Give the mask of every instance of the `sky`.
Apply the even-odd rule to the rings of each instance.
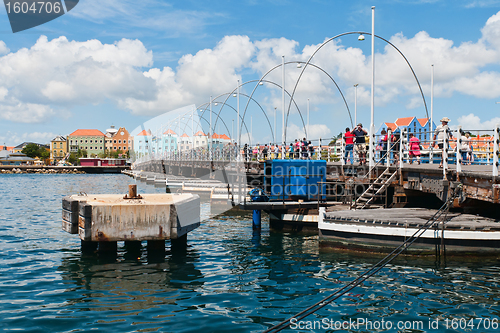
[[[5,7],[0,8],[0,89],[0,144],[14,146],[26,141],[47,143],[57,135],[67,135],[78,129],[98,129],[104,132],[112,125],[132,129],[156,122],[156,132],[175,126],[176,109],[192,106],[208,111],[212,95],[213,125],[215,132],[235,137],[237,132],[237,99],[231,95],[240,81],[240,114],[245,125],[241,131],[241,142],[263,143],[281,139],[282,129],[282,81],[281,60],[285,56],[285,90],[293,96],[293,103],[286,97],[285,109],[289,114],[287,126],[287,141],[307,135],[309,139],[328,139],[351,126],[355,118],[367,128],[370,124],[371,54],[371,37],[358,41],[359,34],[336,35],[351,32],[371,32],[372,6],[375,6],[375,34],[386,40],[375,41],[375,128],[401,117],[426,117],[431,114],[431,76],[434,71],[433,112],[435,122],[446,115],[452,127],[460,125],[469,130],[492,129],[500,118],[500,71],[500,0],[354,0],[350,1],[326,0],[293,1],[289,0],[243,0],[237,1],[81,0],[71,11],[50,22],[21,32],[12,33]],[[209,111],[198,114],[203,132],[209,131]],[[427,111],[416,80],[404,58],[387,41],[391,42],[408,60],[423,90]],[[184,116],[182,130],[188,134],[199,129],[189,123],[189,116]],[[297,68],[296,62],[305,62],[314,54],[308,67]],[[262,86],[255,83],[265,75],[265,82]],[[174,117],[163,117],[169,111]],[[358,84],[356,99],[354,84]]]

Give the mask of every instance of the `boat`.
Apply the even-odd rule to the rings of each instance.
[[[500,221],[496,219],[482,216],[460,213],[451,213],[444,214],[428,228],[424,232],[423,228],[436,212],[436,210],[421,208],[406,208],[347,210],[326,212],[324,208],[320,208],[318,222],[320,247],[370,252],[389,253],[413,236],[420,230],[422,234],[405,250],[405,254],[416,255],[435,255],[437,251],[443,251],[448,255],[464,255],[468,256],[495,255],[500,255]]]

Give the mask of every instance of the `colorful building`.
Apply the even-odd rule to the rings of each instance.
[[[401,131],[403,128],[407,128],[408,134],[413,133],[420,141],[424,145],[428,145],[433,136],[430,132],[431,128],[429,118],[406,117],[402,118],[397,118],[395,122],[391,123],[385,122],[379,129],[376,134],[379,139],[382,129],[386,130],[390,129],[393,133],[397,130]],[[437,127],[433,124],[433,130]]]
[[[100,131],[96,129],[78,129],[72,133],[68,136],[67,140],[69,144],[69,151],[75,154],[79,150],[85,150],[88,156],[96,156],[99,154],[104,153],[105,149],[105,134]]]
[[[112,145],[111,149],[112,151],[116,151],[121,150],[124,154],[128,151],[132,151],[133,149],[133,139],[129,134],[129,133],[124,127],[120,127],[116,133],[112,138]]]
[[[51,140],[50,147],[50,162],[54,164],[60,161],[65,158],[69,151],[67,139],[62,136],[58,136]]]
[[[152,136],[151,131],[149,131],[143,130],[134,137],[133,140],[134,141],[133,146],[137,157],[141,157],[146,155],[150,153],[151,151],[151,146]]]

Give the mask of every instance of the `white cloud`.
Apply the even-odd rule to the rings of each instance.
[[[24,133],[20,134],[16,132],[7,131],[6,133],[1,133],[4,135],[0,135],[0,145],[3,147],[4,143],[8,146],[15,146],[20,144],[23,142],[33,142],[43,144],[49,144],[51,140],[57,136],[55,133],[47,132],[36,132]]]
[[[147,50],[140,41],[123,39],[113,44],[103,44],[95,39],[84,42],[69,41],[63,36],[50,41],[42,35],[31,48],[24,48],[0,57],[0,84],[3,93],[7,90],[8,94],[2,93],[4,104],[1,108],[1,118],[16,122],[42,122],[55,113],[51,110],[56,106],[96,104],[109,99],[118,103],[126,98],[145,99],[154,99],[157,91],[154,80],[145,76],[138,68],[152,65],[152,52]]]
[[[139,2],[132,0],[108,0],[104,1],[96,0],[85,0],[78,3],[78,10],[73,10],[68,13],[78,18],[98,23],[103,23],[107,20],[112,20],[113,26],[116,26],[118,30],[128,29],[136,27],[161,30],[163,35],[170,37],[177,37],[182,34],[193,34],[199,32],[208,22],[208,20],[218,20],[222,15],[214,12],[205,12],[193,10],[180,10],[176,9],[170,4],[164,1],[152,0],[143,0]]]
[[[473,113],[463,116],[459,117],[457,121],[459,125],[461,125],[464,130],[487,130],[491,132],[485,133],[481,134],[488,134],[492,135],[492,129],[494,129],[496,125],[500,125],[500,117],[496,117],[489,120],[481,121],[481,119]]]
[[[6,46],[5,42],[1,41],[0,42],[0,55],[2,55],[6,54],[10,52],[10,49]]]
[[[0,98],[3,102],[0,118],[12,121],[29,122],[41,122],[53,115],[55,110],[76,105],[87,105],[111,101],[137,115],[157,115],[192,103],[199,104],[208,102],[209,97],[232,91],[236,86],[237,80],[259,77],[281,62],[281,56],[285,55],[285,61],[306,61],[321,44],[307,45],[300,49],[297,42],[285,38],[251,41],[248,36],[225,36],[213,49],[205,49],[181,57],[176,68],[167,67],[159,68],[153,67],[153,54],[138,40],[123,39],[112,44],[104,44],[97,40],[79,42],[60,37],[50,41],[43,35],[32,47],[10,52],[4,43],[0,42],[0,52],[8,52],[0,58]],[[435,97],[448,97],[456,93],[482,98],[500,98],[500,73],[491,69],[500,63],[500,12],[488,19],[481,31],[483,36],[477,41],[454,45],[453,41],[442,38],[433,38],[425,30],[409,38],[400,33],[389,38],[407,57],[423,85],[424,92],[428,95],[430,88],[431,63],[435,70]],[[345,46],[341,38],[325,45],[313,58],[312,63],[320,67],[330,75],[340,87],[352,108],[353,84],[358,83],[358,105],[370,105],[371,59],[362,52],[361,48]],[[423,107],[416,82],[407,64],[398,52],[388,45],[376,57],[376,106],[382,106],[401,99],[408,109]],[[305,110],[308,97],[315,105],[336,103],[335,110],[341,110],[344,103],[332,79],[320,70],[311,66],[306,69],[294,96],[301,110]],[[281,92],[278,86],[267,84],[257,90],[268,94],[262,104],[269,110],[281,105]],[[302,69],[293,64],[285,66],[286,88],[291,92]],[[120,12],[133,13],[137,8],[132,1],[112,1]],[[268,74],[267,79],[281,85],[281,67]],[[102,5],[95,19],[105,19],[114,13],[106,12],[107,5]],[[325,135],[323,129],[317,128],[320,134]],[[290,113],[297,114],[293,106]],[[244,88],[250,90],[254,87],[249,85]],[[17,106],[21,112],[14,111]]]
[[[37,104],[29,103],[23,103],[19,102],[19,103],[11,105],[4,104],[0,104],[0,118],[6,120],[14,122],[23,123],[39,123],[43,122],[48,118],[55,115],[55,111],[46,105]]]
[[[317,140],[320,138],[325,139],[331,137],[331,131],[328,125],[322,124],[311,124],[308,128],[309,135],[307,136],[307,140]],[[287,127],[287,142],[293,142],[295,138],[300,139],[306,137],[303,125],[299,127],[298,125],[292,124]]]

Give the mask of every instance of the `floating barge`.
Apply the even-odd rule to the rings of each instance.
[[[392,251],[417,232],[434,214],[436,210],[420,208],[402,208],[359,210],[348,210],[327,212],[320,207],[318,226],[319,231],[320,247],[325,248],[329,247],[359,251],[384,253]],[[407,254],[422,255],[435,255],[439,247],[444,247],[446,255],[500,255],[500,220],[468,214],[448,213],[444,221],[438,221],[430,228],[425,231],[407,250]]]

